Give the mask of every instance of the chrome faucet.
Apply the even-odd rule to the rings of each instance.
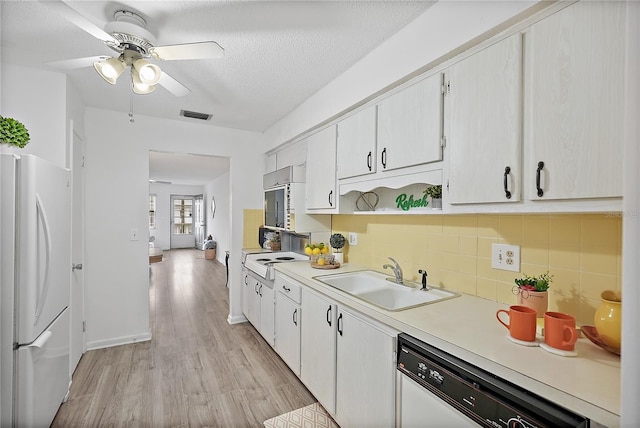
[[[382,269],[391,268],[394,273],[395,277],[395,281],[397,284],[404,285],[403,280],[403,273],[401,268],[397,261],[390,257],[387,257],[396,265],[394,266],[388,264],[384,264]]]
[[[420,269],[419,268],[418,273],[422,275],[422,281],[421,279],[422,286],[421,290],[428,291],[429,289],[429,288],[427,284],[427,280],[428,272],[427,274],[426,270]]]

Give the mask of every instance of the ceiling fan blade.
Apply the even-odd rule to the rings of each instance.
[[[222,58],[224,55],[224,49],[215,42],[211,41],[206,42],[161,46],[157,46],[150,49],[150,52],[153,57],[160,60],[181,60],[204,59],[209,59]]]
[[[118,45],[119,43],[116,39],[83,16],[74,9],[61,0],[41,0],[39,1],[81,29],[109,45]]]
[[[69,70],[79,68],[90,67],[96,62],[102,61],[111,57],[103,55],[97,56],[80,58],[47,62],[45,64],[50,67],[60,70]]]
[[[191,91],[186,87],[166,73],[162,71],[160,80],[158,83],[174,95],[180,97],[188,95]]]

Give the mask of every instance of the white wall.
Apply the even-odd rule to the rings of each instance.
[[[171,195],[198,195],[203,194],[204,186],[200,185],[181,185],[171,184],[149,183],[149,193],[157,195],[156,204],[156,229],[149,229],[149,234],[157,237],[153,245],[157,248],[167,250],[171,248],[170,244],[171,232],[171,203],[170,201]]]
[[[449,1],[439,2],[340,76],[331,82],[266,131],[267,143],[267,151],[293,139],[300,134],[364,100],[377,92],[432,62],[537,3],[537,1],[481,1],[469,2]]]
[[[60,73],[44,71],[10,64],[2,63],[2,98],[0,102],[0,115],[13,118],[24,124],[30,134],[30,141],[25,148],[21,149],[0,144],[0,152],[7,153],[33,154],[63,167],[67,167],[67,91],[66,76]]]
[[[179,121],[160,119],[137,115],[133,124],[124,113],[88,108],[85,115],[86,138],[85,186],[86,192],[86,254],[85,265],[87,332],[87,345],[88,349],[147,339],[150,335],[149,312],[148,244],[146,239],[129,241],[131,228],[143,231],[148,230],[149,150],[223,156],[230,157],[229,194],[233,195],[230,207],[230,248],[234,259],[239,260],[242,246],[243,208],[259,209],[262,205],[262,180],[264,157],[259,147],[263,146],[262,134]],[[241,308],[240,267],[237,263],[231,271],[230,308],[229,320],[233,322],[243,319]]]
[[[205,237],[210,234],[216,240],[217,244],[216,259],[224,264],[225,251],[230,249],[231,245],[231,239],[228,226],[231,222],[231,195],[229,194],[230,184],[230,174],[227,172],[204,186],[205,190],[205,202],[207,221],[207,229],[205,233]],[[211,198],[215,197],[216,207],[215,215],[212,219],[211,210]],[[239,222],[242,223],[241,217]],[[262,178],[260,176],[260,184]],[[262,197],[260,202],[262,204]]]

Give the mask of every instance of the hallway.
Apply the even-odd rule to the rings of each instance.
[[[88,426],[179,427],[183,426],[260,427],[266,419],[315,402],[314,398],[249,323],[229,325],[227,321],[228,311],[228,294],[225,267],[217,261],[204,259],[203,251],[187,249],[166,251],[163,263],[152,263],[150,271],[150,309],[151,341],[91,351],[84,354],[75,372],[69,398],[61,407],[53,423],[53,427]]]

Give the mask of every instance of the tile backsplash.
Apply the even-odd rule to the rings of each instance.
[[[264,223],[264,211],[261,209],[243,209],[243,248],[259,248],[258,235],[259,229]]]
[[[601,214],[504,215],[336,215],[332,216],[332,230],[348,236],[349,231],[358,233],[358,246],[345,246],[345,261],[355,263],[380,271],[390,256],[396,259],[403,269],[406,279],[419,281],[418,269],[426,269],[429,274],[429,283],[435,285],[507,304],[516,304],[516,297],[512,292],[515,279],[523,274],[536,275],[549,271],[553,278],[549,293],[549,309],[574,315],[580,324],[592,325],[595,311],[600,304],[600,293],[605,289],[621,289],[622,222],[620,217]],[[491,264],[491,246],[494,242],[521,246],[521,262],[520,273],[492,269]]]

